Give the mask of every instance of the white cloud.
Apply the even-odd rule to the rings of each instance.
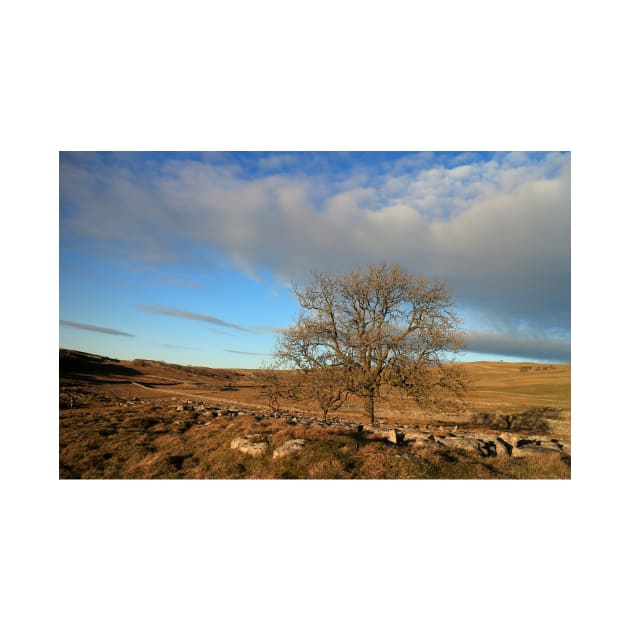
[[[540,328],[568,328],[570,300],[570,155],[550,154],[534,159],[528,154],[500,154],[482,162],[452,160],[456,165],[422,168],[427,156],[408,156],[384,171],[372,175],[363,167],[351,176],[300,175],[246,176],[237,168],[217,164],[174,160],[139,175],[122,166],[62,163],[62,200],[69,210],[62,218],[62,236],[70,238],[74,235],[124,246],[145,259],[175,256],[189,260],[192,251],[225,256],[250,275],[265,267],[282,280],[299,279],[312,269],[339,269],[384,259],[400,262],[414,272],[443,277],[456,291],[463,305],[506,324],[520,319]]]

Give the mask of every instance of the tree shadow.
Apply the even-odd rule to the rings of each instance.
[[[540,408],[534,408],[508,414],[504,413],[495,413],[481,412],[473,414],[471,418],[471,424],[488,428],[496,429],[533,432],[542,433],[546,433],[551,429],[548,420],[558,418],[561,412],[561,409],[549,407],[542,407]]]

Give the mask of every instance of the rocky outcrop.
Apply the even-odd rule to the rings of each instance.
[[[561,453],[570,457],[571,450],[569,442],[537,436],[530,438],[520,438],[515,435],[508,434],[496,435],[472,434],[464,435],[433,433],[415,430],[405,431],[403,441],[411,443],[415,450],[425,448],[453,448],[480,454],[484,457],[525,457],[537,454]]]
[[[476,432],[463,432],[461,427],[448,428],[443,426],[423,429],[406,425],[367,424],[363,425],[354,421],[331,418],[324,420],[307,414],[279,412],[266,413],[256,410],[213,407],[204,402],[204,415],[209,420],[198,424],[213,425],[213,418],[235,418],[250,415],[257,421],[270,418],[283,420],[288,425],[309,427],[316,426],[325,427],[339,433],[361,434],[370,439],[382,440],[400,446],[409,445],[413,451],[420,451],[424,449],[441,450],[454,449],[477,454],[487,458],[502,457],[528,457],[534,455],[559,453],[570,458],[571,450],[570,441],[553,438],[543,435],[524,436],[509,432],[488,434]],[[235,438],[231,443],[231,448],[253,456],[263,456],[269,449],[268,439],[259,433]],[[278,459],[300,450],[304,445],[304,440],[289,440],[273,451],[273,458]],[[181,427],[183,431],[189,428],[190,422]],[[191,403],[184,400],[182,406]],[[175,423],[182,424],[183,420]]]

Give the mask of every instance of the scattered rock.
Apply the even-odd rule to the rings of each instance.
[[[429,425],[414,425],[414,429],[407,425],[387,426],[380,422],[366,425],[353,421],[330,417],[326,420],[301,414],[277,411],[271,413],[241,409],[228,409],[203,405],[193,405],[191,401],[179,402],[178,411],[201,411],[207,420],[216,417],[233,418],[251,415],[255,421],[276,418],[281,418],[289,425],[330,427],[337,432],[362,432],[369,438],[381,439],[394,444],[408,444],[413,450],[422,449],[456,448],[480,454],[484,457],[526,457],[533,454],[558,453],[570,459],[571,449],[570,441],[542,435],[521,435],[510,433],[495,434],[475,433],[457,433],[458,425],[447,426],[434,424],[432,429]],[[254,456],[264,455],[269,449],[267,438],[260,434],[252,434],[233,439],[230,447]],[[290,440],[273,451],[273,459],[280,458],[303,448],[304,440]],[[193,424],[180,420],[176,422],[180,432],[188,430]],[[207,427],[211,422],[202,422]]]

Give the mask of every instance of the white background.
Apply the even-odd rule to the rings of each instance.
[[[620,627],[628,623],[624,602],[628,559],[625,466],[627,333],[625,300],[628,120],[626,24],[616,2],[377,2],[126,2],[5,2],[1,11],[2,119],[4,334],[4,409],[1,458],[4,505],[2,524],[3,627],[12,628],[402,628],[511,628]],[[59,481],[58,476],[58,150],[572,150],[573,477],[571,481],[253,482]]]

